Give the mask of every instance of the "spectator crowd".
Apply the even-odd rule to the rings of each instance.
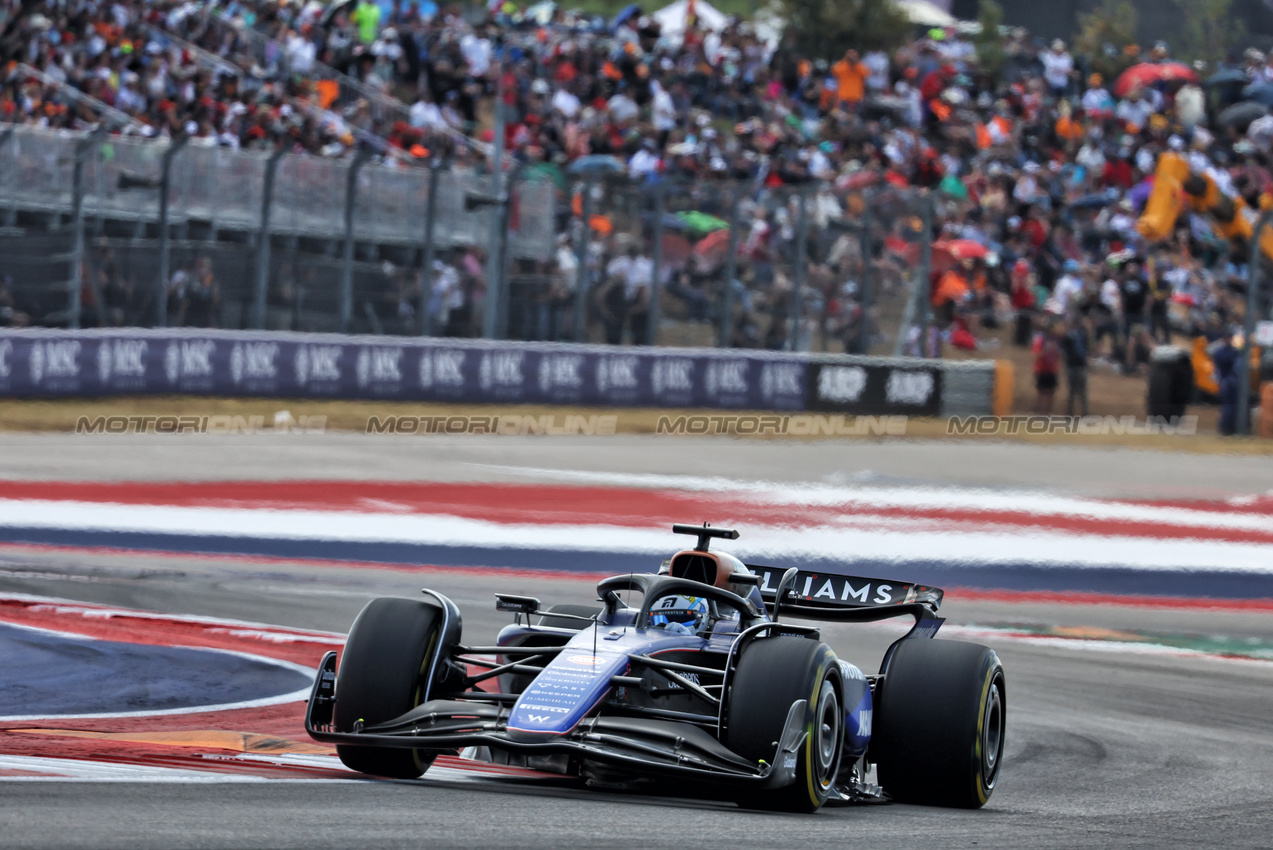
[[[726,325],[726,345],[867,351],[885,335],[878,311],[882,296],[903,290],[926,236],[935,242],[930,289],[913,327],[899,329],[910,354],[988,347],[1003,324],[1016,344],[1033,347],[1041,411],[1065,377],[1074,410],[1086,406],[1086,370],[1095,364],[1134,373],[1175,333],[1221,344],[1243,316],[1246,253],[1215,233],[1204,214],[1183,214],[1166,240],[1147,241],[1138,228],[1161,154],[1172,151],[1254,210],[1272,186],[1273,120],[1262,107],[1235,121],[1225,111],[1252,84],[1257,102],[1273,104],[1273,59],[1251,49],[1210,67],[1177,62],[1167,45],[1119,45],[1133,76],[1106,80],[1061,40],[1045,43],[1020,29],[1003,31],[1003,66],[990,72],[967,35],[955,28],[924,31],[898,50],[810,57],[744,19],[709,28],[694,16],[664,33],[656,17],[638,12],[608,23],[543,4],[524,10],[505,3],[477,16],[422,0],[278,3],[243,0],[207,4],[133,0],[0,1],[4,66],[0,120],[58,128],[80,128],[96,120],[92,107],[63,96],[68,87],[129,115],[141,135],[190,136],[194,143],[337,157],[368,143],[406,169],[442,155],[451,167],[489,168],[496,131],[509,162],[569,171],[594,163],[638,193],[660,184],[692,186],[703,213],[738,222],[736,281],[697,254],[663,260],[657,281],[648,238],[599,228],[585,257],[578,250],[583,213],[578,182],[560,192],[557,250],[548,261],[515,266],[510,333],[530,338],[569,338],[580,279],[589,311],[607,342],[647,342],[653,288],[688,321]],[[429,324],[437,333],[475,333],[484,294],[485,255],[477,247],[442,253],[430,274]],[[857,220],[867,193],[906,198],[864,238],[827,225]],[[410,312],[421,284],[402,276],[386,288],[387,314]],[[796,191],[803,193],[815,223],[798,252]],[[742,187],[737,211],[726,194],[701,189],[716,184]],[[933,206],[932,230],[925,234],[920,198]],[[720,316],[727,291],[738,313]],[[214,322],[211,310],[179,310]]]

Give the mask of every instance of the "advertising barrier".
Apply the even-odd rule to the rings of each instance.
[[[991,414],[995,363],[709,349],[684,349],[501,342],[460,339],[126,328],[115,330],[16,330],[0,332],[0,397],[89,397],[125,394],[183,394],[473,403],[551,404],[608,407],[688,408],[924,416]]]

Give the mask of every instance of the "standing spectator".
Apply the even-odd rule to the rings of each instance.
[[[1122,329],[1125,352],[1123,356],[1124,371],[1129,373],[1136,367],[1135,346],[1138,334],[1147,324],[1146,313],[1149,291],[1142,278],[1139,263],[1129,262],[1121,270],[1119,283],[1122,313]]]
[[[1057,39],[1052,42],[1050,51],[1043,53],[1040,58],[1044,67],[1044,75],[1052,96],[1055,100],[1060,100],[1066,97],[1068,92],[1070,79],[1074,72],[1074,60],[1066,50],[1066,45],[1061,39]]]
[[[843,58],[832,66],[831,71],[837,85],[837,102],[855,109],[864,98],[866,81],[871,73],[870,69],[860,61],[858,51],[850,49],[845,53]]]
[[[1055,325],[1050,320],[1036,336],[1033,346],[1034,360],[1034,373],[1037,395],[1035,412],[1044,415],[1051,415],[1053,400],[1058,384],[1058,376],[1060,360],[1060,352]]]
[[[1061,341],[1061,346],[1065,359],[1068,392],[1066,410],[1067,416],[1075,416],[1076,405],[1081,411],[1078,415],[1087,416],[1089,412],[1087,389],[1087,369],[1088,335],[1086,326],[1087,318],[1079,315],[1073,321]]]
[[[213,272],[210,258],[205,256],[197,259],[187,287],[183,313],[180,324],[191,327],[212,328],[219,327],[218,316],[220,301],[220,288]]]
[[[1011,303],[1016,313],[1015,321],[1014,344],[1023,348],[1027,347],[1031,340],[1031,331],[1038,307],[1035,294],[1030,287],[1030,270],[1028,262],[1020,258],[1013,265],[1011,272]]]
[[[869,75],[866,81],[867,89],[874,95],[882,95],[886,93],[890,83],[890,60],[888,55],[885,51],[876,49],[868,52],[861,62],[869,70]]]
[[[378,38],[382,13],[378,4],[373,0],[358,0],[350,19],[357,27],[359,40],[364,45],[372,45]]]
[[[1219,420],[1219,433],[1223,436],[1230,436],[1237,433],[1237,406],[1240,391],[1250,391],[1238,385],[1237,366],[1240,357],[1245,356],[1244,352],[1233,344],[1232,336],[1226,332],[1220,339],[1209,347],[1219,389],[1221,409]]]
[[[649,308],[651,299],[651,288],[654,284],[652,259],[645,256],[634,243],[628,250],[629,261],[624,282],[625,310],[631,334],[631,344],[642,345],[646,344],[648,337]]]
[[[605,283],[598,289],[596,297],[596,308],[602,320],[606,344],[622,345],[627,309],[627,278],[633,261],[628,253],[618,255],[608,263],[605,270],[606,278]]]

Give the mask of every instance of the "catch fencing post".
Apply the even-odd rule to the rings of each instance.
[[[792,332],[789,344],[789,350],[794,351],[800,350],[804,305],[803,291],[806,279],[807,267],[808,207],[805,190],[801,188],[795,193],[799,204],[796,232],[796,249],[791,310],[792,314]]]
[[[733,285],[736,274],[736,261],[740,223],[739,218],[744,189],[741,183],[735,191],[730,210],[730,226],[725,271],[725,285],[719,331],[719,347],[729,348],[732,340],[734,301]]]
[[[171,168],[175,156],[187,144],[189,137],[184,134],[172,140],[161,159],[161,172],[159,184],[160,195],[159,200],[160,254],[157,294],[158,328],[166,327],[167,317],[167,305],[166,288],[170,277],[171,251],[171,239],[169,223],[169,203]]]
[[[655,199],[652,268],[652,277],[648,310],[646,343],[652,346],[657,345],[658,329],[660,321],[660,296],[662,281],[662,245],[664,234],[664,221],[665,200],[664,196],[665,178],[661,178],[654,186]]]
[[[591,177],[585,177],[581,210],[582,220],[582,230],[577,250],[576,299],[575,306],[575,342],[586,342],[586,322],[589,281],[587,266],[593,204],[592,194],[595,185]]]
[[[507,219],[501,213],[493,211],[491,217],[491,230],[487,251],[487,282],[483,320],[483,338],[495,339],[499,333],[500,319],[503,309],[504,294],[500,288],[501,262],[501,249],[497,248],[507,237],[507,233],[501,238],[499,231]],[[494,130],[490,198],[497,199],[502,197],[504,138],[504,57],[502,52],[496,67],[497,78],[494,117]]]
[[[923,335],[928,319],[930,281],[932,270],[932,234],[935,215],[935,203],[932,196],[927,196],[923,212],[923,240],[921,258],[921,278],[917,287],[916,318]]]
[[[280,149],[272,153],[265,163],[263,190],[257,249],[257,276],[255,288],[254,324],[259,329],[264,329],[270,266],[271,243],[270,230],[270,218],[278,163],[285,152]]]
[[[84,218],[83,210],[85,190],[84,185],[84,166],[91,155],[96,151],[101,140],[107,134],[107,126],[100,125],[76,145],[73,172],[72,214],[74,239],[71,257],[72,267],[69,283],[70,290],[68,326],[73,329],[80,329],[81,292],[84,281],[83,270],[85,247]]]
[[[439,179],[441,168],[441,156],[430,156],[429,164],[428,196],[426,200],[426,217],[424,237],[423,269],[419,302],[419,331],[422,336],[433,335],[432,318],[428,310],[432,293],[433,267],[436,255],[435,244],[435,225]]]
[[[364,147],[359,147],[347,173],[344,218],[344,240],[340,291],[339,328],[340,333],[348,333],[352,319],[353,303],[353,288],[352,279],[354,252],[354,211],[357,192],[357,177],[362,168],[368,161],[371,155],[370,151]]]
[[[863,196],[864,202],[859,245],[863,266],[859,295],[862,314],[862,331],[859,335],[858,347],[856,351],[845,353],[868,354],[871,346],[870,313],[872,304],[873,292],[872,238],[871,237],[874,193],[868,189]]]
[[[493,287],[488,287],[488,294],[494,287],[500,294],[497,318],[498,322],[497,335],[502,338],[508,337],[509,299],[508,289],[510,276],[509,271],[512,256],[511,243],[511,223],[513,204],[513,193],[522,173],[524,165],[519,163],[513,170],[505,187],[505,193],[499,199],[502,206],[498,214],[501,224],[501,237],[499,241],[498,273]]]
[[[1258,292],[1262,257],[1260,239],[1263,229],[1273,223],[1273,210],[1266,210],[1259,216],[1251,241],[1246,311],[1244,321],[1244,344],[1238,360],[1236,377],[1238,384],[1237,430],[1240,435],[1249,436],[1251,432],[1250,413],[1250,358],[1256,326],[1256,315],[1259,305]],[[1261,410],[1261,416],[1273,416],[1273,411]]]

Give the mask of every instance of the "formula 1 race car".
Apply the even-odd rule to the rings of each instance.
[[[666,560],[657,574],[618,575],[598,583],[599,608],[559,606],[542,610],[537,598],[497,594],[496,608],[517,616],[491,647],[462,644],[460,611],[446,596],[425,589],[425,599],[379,598],[365,606],[352,627],[338,667],[336,652],[325,654],[307,707],[306,729],[315,740],[334,744],[343,764],[362,773],[395,778],[419,778],[440,753],[457,753],[577,777],[595,787],[641,789],[656,779],[662,794],[682,780],[687,792],[762,809],[811,812],[829,803],[897,801],[974,808],[984,805],[996,786],[1003,755],[1006,710],[1004,669],[993,651],[978,644],[932,639],[944,621],[936,615],[943,591],[909,583],[750,565],[708,546],[712,538],[737,539],[736,530],[675,524],[673,532],[698,536],[697,545]],[[914,617],[914,628],[888,648],[877,676],[837,658],[815,628],[789,623],[787,617],[840,622],[873,621],[903,615]],[[867,775],[874,764],[878,784]]]

